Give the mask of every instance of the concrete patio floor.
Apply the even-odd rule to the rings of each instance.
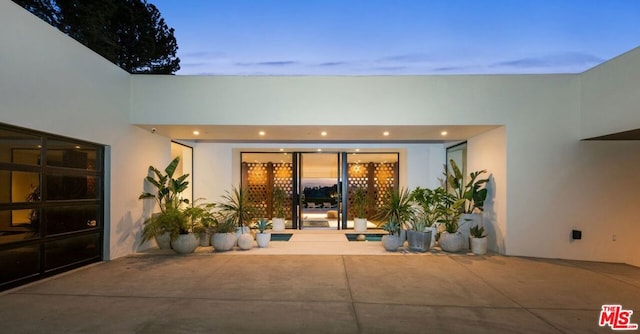
[[[94,265],[3,293],[0,297],[0,332],[5,333],[320,333],[605,333],[613,330],[597,326],[601,304],[621,304],[625,309],[636,310],[631,322],[640,322],[640,268],[618,264],[508,257],[495,255],[477,256],[436,253],[389,256],[363,255],[279,255],[247,256],[228,254],[201,253],[184,256],[172,255],[136,255]]]

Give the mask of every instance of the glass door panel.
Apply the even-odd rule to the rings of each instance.
[[[340,213],[340,182],[339,153],[300,153],[299,156],[299,200],[298,207],[299,227],[305,229],[340,229],[341,216]]]

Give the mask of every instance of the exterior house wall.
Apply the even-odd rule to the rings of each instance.
[[[110,222],[107,232],[111,259],[134,252],[143,214],[152,211],[137,200],[148,165],[164,166],[169,159],[169,139],[150,134],[129,124],[316,125],[339,122],[343,125],[497,125],[502,127],[469,139],[470,170],[487,168],[495,181],[493,227],[496,233],[495,248],[509,255],[517,255],[629,263],[640,266],[640,244],[635,242],[640,226],[636,218],[637,196],[633,190],[639,187],[640,148],[636,142],[603,143],[579,141],[590,136],[639,128],[637,83],[640,75],[640,53],[638,49],[579,75],[412,76],[390,77],[210,77],[129,75],[9,1],[0,3],[0,43],[4,46],[0,58],[0,121],[12,124],[107,145],[107,204]],[[196,143],[194,152],[195,196],[215,199],[220,185],[238,178],[237,152],[244,145]],[[395,145],[405,149],[407,174],[401,184],[412,186],[432,183],[438,156],[445,156],[436,150],[426,152],[419,146]],[[568,237],[572,228],[583,229],[583,240],[573,241]],[[416,169],[422,162],[430,167],[428,173]],[[203,172],[211,169],[215,175],[207,178]]]
[[[580,101],[581,107],[581,138],[588,138],[631,130],[640,129],[640,94],[638,94],[638,82],[640,82],[640,48],[636,48],[587,71],[580,75],[581,91]]]
[[[107,145],[106,154],[105,206],[107,213],[105,228],[105,258],[115,258],[133,253],[138,246],[140,227],[144,210],[151,211],[152,207],[144,207],[142,201],[136,200],[143,187],[143,179],[150,164],[165,166],[169,158],[169,139],[153,135],[137,127],[130,125],[129,116],[130,104],[130,75],[10,1],[0,1],[0,43],[2,47],[0,54],[0,122]]]

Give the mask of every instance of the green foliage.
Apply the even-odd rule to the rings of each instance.
[[[249,223],[254,217],[255,211],[250,200],[247,190],[233,187],[231,192],[227,191],[225,195],[222,196],[223,201],[216,204],[220,214],[226,219],[232,219],[238,227],[242,227]]]
[[[465,199],[458,199],[452,194],[446,194],[442,199],[442,205],[441,210],[442,214],[438,222],[438,223],[443,225],[446,231],[450,233],[454,233],[458,231],[459,227],[460,227],[458,222],[460,217],[462,208],[465,203]]]
[[[379,227],[386,231],[391,235],[397,235],[400,233],[401,225],[400,223],[394,220],[389,220],[383,224]]]
[[[254,228],[259,230],[259,233],[265,233],[265,230],[272,228],[272,224],[267,219],[263,218],[261,218],[261,219],[255,222],[253,226],[253,228]]]
[[[370,202],[367,190],[365,187],[357,187],[353,190],[352,195],[352,201],[354,213],[355,218],[366,218],[367,214],[367,210],[369,206],[369,202]]]
[[[141,244],[153,238],[157,235],[164,233],[170,233],[172,240],[175,240],[179,234],[184,233],[189,227],[189,220],[186,214],[181,209],[171,208],[167,210],[153,215],[149,218],[145,220],[142,233]]]
[[[215,224],[216,220],[215,214],[211,210],[215,205],[210,203],[205,203],[197,205],[194,204],[201,199],[196,199],[192,205],[184,210],[184,214],[188,217],[188,226],[180,232],[183,233],[187,233],[191,232],[196,233],[200,233],[207,232]]]
[[[130,73],[141,73],[170,74],[180,69],[180,59],[175,56],[178,48],[173,29],[168,27],[157,8],[145,0],[106,0],[98,1],[76,0],[13,0],[18,4],[107,59]]]
[[[281,188],[276,186],[273,190],[272,199],[273,199],[274,217],[277,218],[282,218],[284,219],[286,215],[285,212],[285,201],[287,197],[287,193]]]
[[[216,221],[213,230],[216,233],[234,233],[236,230],[237,226],[236,222],[233,218],[227,217],[226,217]]]
[[[400,190],[394,189],[390,191],[380,207],[376,219],[383,221],[392,221],[398,223],[401,229],[408,221],[413,220],[414,216],[414,209],[413,209],[410,197],[409,192],[406,188]]]
[[[172,239],[176,239],[179,234],[193,232],[195,226],[193,220],[189,218],[196,213],[186,213],[182,206],[189,203],[189,201],[180,197],[181,193],[188,188],[187,174],[174,178],[175,171],[179,162],[179,158],[177,157],[165,168],[164,173],[153,166],[149,166],[149,173],[153,176],[147,176],[144,180],[156,189],[155,193],[147,192],[143,192],[138,199],[154,199],[160,209],[160,213],[153,214],[151,217],[145,220],[142,235],[141,244],[160,234],[167,232],[171,234]]]
[[[486,173],[486,170],[483,170],[470,173],[468,182],[465,185],[463,179],[464,176],[454,160],[450,160],[451,170],[448,174],[446,172],[447,184],[452,190],[457,199],[464,199],[465,203],[462,207],[462,213],[472,213],[476,208],[480,211],[484,211],[484,205],[487,195],[486,183],[487,183],[489,179],[476,179],[482,174]]]
[[[433,190],[428,188],[418,187],[412,191],[410,195],[411,200],[416,203],[419,207],[414,224],[414,229],[421,231],[425,228],[419,229],[421,226],[430,227],[441,220],[446,212],[447,200],[447,196],[449,196],[443,187],[439,187]]]
[[[163,173],[153,166],[149,166],[149,172],[153,174],[153,176],[148,176],[144,179],[156,189],[156,193],[144,192],[139,196],[139,199],[154,199],[159,206],[162,212],[166,212],[167,210],[180,208],[183,203],[188,204],[188,199],[181,199],[180,194],[187,189],[189,182],[185,180],[190,174],[185,174],[176,178],[173,177],[176,169],[179,163],[179,157],[175,157],[165,169]]]
[[[470,228],[470,235],[475,238],[481,238],[486,237],[484,226],[476,225]]]

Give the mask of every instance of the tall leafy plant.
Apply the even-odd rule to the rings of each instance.
[[[456,199],[463,199],[464,203],[461,208],[462,213],[473,213],[476,209],[480,211],[484,211],[484,205],[487,195],[486,185],[489,179],[479,179],[480,175],[486,173],[486,170],[475,171],[470,173],[468,182],[464,184],[464,175],[457,165],[454,160],[450,160],[451,169],[446,175],[447,184],[450,188]]]
[[[355,218],[366,218],[367,214],[367,210],[369,205],[369,198],[367,190],[365,187],[356,187],[352,194],[352,199],[354,214]]]
[[[188,204],[190,200],[181,198],[181,193],[187,189],[189,182],[185,180],[189,174],[174,177],[179,161],[179,157],[175,157],[164,170],[164,173],[153,166],[149,166],[149,175],[144,180],[155,188],[155,192],[143,192],[138,199],[153,199],[159,207],[160,213],[154,214],[145,220],[142,233],[141,244],[151,239],[157,235],[167,232],[171,234],[173,240],[183,231],[189,229],[189,218],[182,208],[182,204]]]
[[[442,219],[445,212],[447,192],[442,186],[435,189],[417,187],[417,188],[412,191],[410,195],[411,200],[419,206],[419,210],[416,214],[416,220],[413,225],[415,230],[424,230],[425,227],[430,227],[437,223]]]
[[[390,191],[380,207],[376,218],[386,222],[392,221],[400,225],[401,227],[414,218],[414,210],[411,202],[409,190],[403,187],[401,190],[393,189]]]
[[[153,175],[145,177],[145,181],[152,185],[156,189],[155,193],[149,192],[143,192],[139,197],[139,199],[154,199],[163,213],[171,209],[178,209],[184,203],[188,204],[189,200],[180,197],[181,193],[187,189],[189,182],[185,180],[188,178],[189,174],[185,174],[174,178],[174,175],[180,160],[180,157],[175,157],[164,170],[164,173],[153,166],[149,166],[149,173]]]
[[[273,202],[274,218],[285,218],[285,202],[287,197],[287,193],[283,189],[279,187],[275,187],[273,190],[272,197]]]
[[[239,228],[249,224],[254,217],[255,211],[250,200],[249,195],[247,190],[233,187],[230,193],[228,190],[222,197],[222,201],[216,204],[220,214],[228,219],[232,220]]]

